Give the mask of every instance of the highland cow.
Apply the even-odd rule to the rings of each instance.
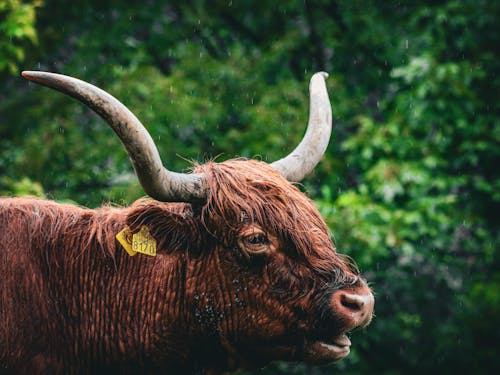
[[[374,302],[373,295],[352,261],[336,252],[325,223],[315,206],[293,183],[301,180],[318,163],[328,144],[331,128],[331,109],[326,90],[325,73],[316,73],[311,80],[310,93],[311,103],[309,125],[304,139],[290,155],[274,163],[238,159],[201,165],[191,174],[174,173],[163,167],[152,139],[137,118],[115,98],[90,84],[65,76],[42,72],[23,72],[24,77],[68,94],[88,105],[106,120],[122,141],[145,192],[150,196],[124,208],[104,207],[94,210],[32,198],[0,198],[0,373],[37,374],[105,373],[212,373],[263,366],[274,360],[303,361],[322,364],[339,360],[349,354],[350,341],[346,335],[351,329],[368,325],[372,317]]]

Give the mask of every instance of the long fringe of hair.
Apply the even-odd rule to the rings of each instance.
[[[336,253],[327,226],[313,202],[295,186],[284,179],[281,174],[266,163],[254,160],[234,159],[220,163],[209,163],[201,167],[201,171],[206,172],[210,193],[208,200],[202,208],[201,218],[204,226],[216,236],[229,241],[243,220],[261,225],[265,229],[280,239],[290,253],[289,256],[301,259],[318,272],[326,274],[339,269],[348,273],[353,273],[353,266],[346,258]]]

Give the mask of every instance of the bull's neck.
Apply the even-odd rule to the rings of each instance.
[[[64,335],[67,354],[67,365],[78,362],[84,367],[97,371],[118,367],[156,372],[168,368],[170,373],[199,372],[214,362],[223,367],[227,360],[227,353],[221,340],[237,327],[232,326],[236,320],[231,311],[231,297],[223,293],[230,289],[218,258],[209,256],[198,259],[182,251],[160,252],[154,257],[138,254],[131,257],[113,238],[124,226],[118,213],[116,220],[108,220],[110,227],[104,232],[108,239],[92,243],[85,249],[66,249],[58,253],[62,256],[57,262],[65,266],[53,268],[51,278],[54,304],[53,314],[60,317],[60,329],[70,333]],[[200,359],[198,363],[189,362],[194,358]]]
[[[166,254],[160,254],[153,258],[141,254],[131,257],[119,248],[113,257],[97,249],[85,255],[78,268],[79,277],[75,285],[68,286],[68,309],[69,315],[68,324],[75,324],[74,337],[68,341],[72,354],[79,360],[87,360],[89,365],[99,362],[104,368],[108,365],[121,363],[129,368],[140,367],[152,368],[164,366],[164,360],[171,361],[183,353],[182,342],[186,342],[186,338],[181,336],[186,332],[184,293],[185,277],[185,262],[179,257]],[[169,342],[175,342],[177,346],[168,345]]]
[[[224,261],[219,258],[219,254],[224,253],[223,249],[216,249],[201,260],[188,263],[187,277],[185,296],[188,302],[189,338],[193,355],[199,362],[197,366],[207,372],[221,373],[232,366],[231,362],[233,357],[231,341],[237,334],[239,318],[237,295],[234,295],[235,280],[228,277],[227,268],[223,266]],[[221,245],[211,244],[215,248]]]

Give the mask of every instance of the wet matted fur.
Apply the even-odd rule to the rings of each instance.
[[[105,206],[94,210],[32,198],[0,198],[0,278],[0,373],[88,373],[110,371],[129,373],[165,370],[175,372],[221,371],[230,368],[259,366],[275,359],[300,360],[300,342],[307,338],[342,333],[342,322],[327,312],[328,298],[334,290],[357,283],[358,271],[350,260],[336,252],[325,223],[312,201],[267,164],[251,160],[231,160],[221,163],[209,163],[198,168],[206,174],[210,193],[207,201],[199,204],[165,203],[143,198],[126,208]],[[275,252],[263,258],[249,259],[242,257],[237,241],[242,228],[250,224],[258,226],[280,242]],[[157,242],[158,254],[155,258],[141,255],[130,257],[116,240],[115,235],[127,226],[136,233],[145,224]]]

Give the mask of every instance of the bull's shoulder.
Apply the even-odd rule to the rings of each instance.
[[[76,243],[86,245],[84,239],[91,241],[95,238],[99,239],[104,238],[103,233],[108,232],[112,226],[119,227],[124,222],[128,209],[105,207],[94,210],[70,204],[66,204],[32,197],[21,197],[19,198],[0,198],[0,231],[3,235],[0,246],[5,252],[16,252],[21,253],[47,251],[54,249],[65,249],[74,248]]]

